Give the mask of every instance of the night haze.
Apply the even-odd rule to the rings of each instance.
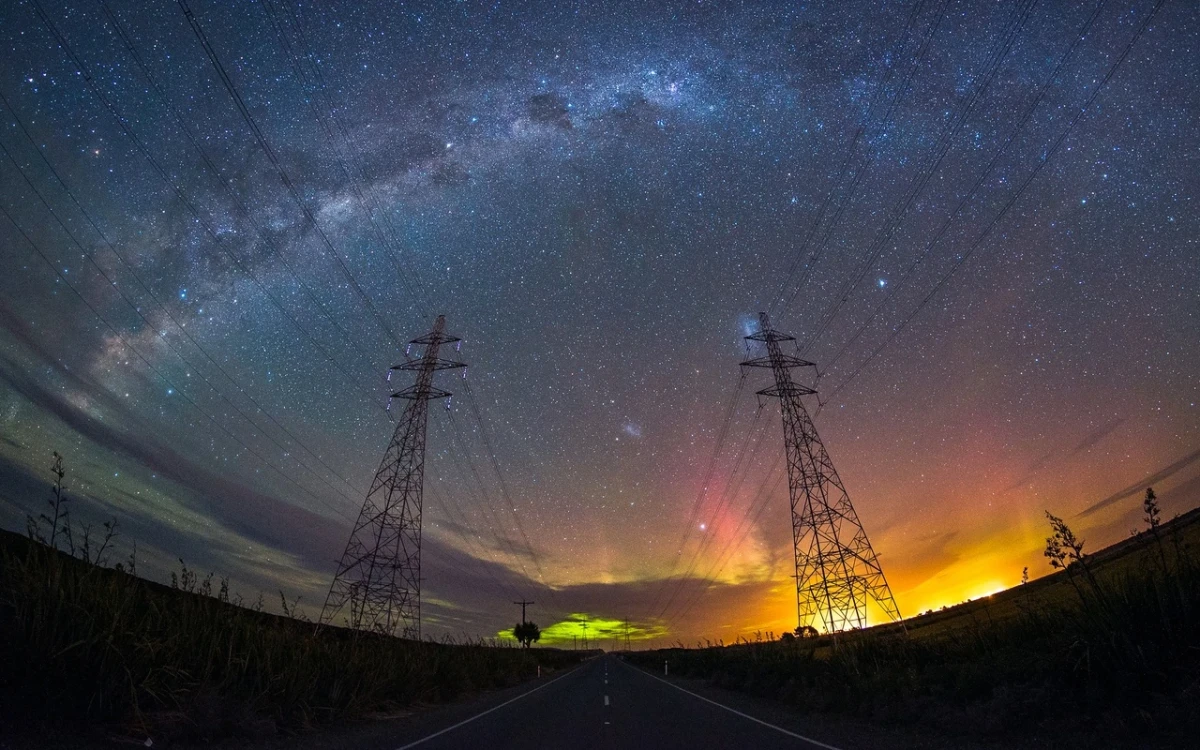
[[[140,575],[162,582],[179,564],[228,576],[247,597],[281,590],[315,620],[396,421],[387,396],[413,382],[410,372],[387,373],[442,314],[468,368],[438,373],[432,382],[455,396],[429,405],[421,569],[424,634],[506,638],[525,599],[547,645],[573,645],[584,622],[597,645],[725,641],[796,628],[795,574],[779,406],[756,396],[771,374],[740,367],[763,310],[817,367],[795,375],[818,393],[804,399],[905,616],[991,594],[1047,572],[1045,510],[1066,518],[1094,550],[1130,536],[1152,483],[1167,518],[1200,505],[1200,127],[1200,18],[1191,2],[483,3],[154,3],[37,1],[0,4],[0,526],[16,532],[43,507],[53,451],[62,453],[76,519],[119,522],[122,546],[137,540]]]

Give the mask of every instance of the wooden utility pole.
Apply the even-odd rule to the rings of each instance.
[[[526,601],[522,600],[522,601],[513,602],[513,603],[521,606],[522,615],[521,616],[521,622],[522,624],[526,623],[526,606],[536,603],[532,601]]]

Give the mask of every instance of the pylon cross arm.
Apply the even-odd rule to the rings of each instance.
[[[785,368],[808,367],[816,367],[815,363],[805,360],[793,355],[780,353],[774,356],[767,356],[749,359],[740,363],[744,367],[774,368],[781,366]]]
[[[795,383],[789,383],[783,386],[775,386],[757,391],[757,395],[781,398],[786,397],[812,395],[817,393],[815,390]]]
[[[465,363],[443,358],[438,358],[429,360],[418,358],[416,359],[393,366],[389,369],[395,371],[421,371],[426,370],[437,371],[462,368],[467,367]]]
[[[424,387],[414,385],[391,394],[393,398],[413,400],[428,400],[451,397],[452,393],[432,386]]]

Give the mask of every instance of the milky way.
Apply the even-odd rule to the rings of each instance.
[[[637,638],[716,639],[795,627],[791,550],[778,406],[755,401],[761,372],[739,382],[745,340],[765,310],[820,368],[810,409],[907,615],[989,592],[1043,572],[1044,509],[1068,518],[1092,547],[1118,540],[1138,523],[1138,492],[1152,481],[1169,515],[1200,503],[1200,228],[1196,208],[1200,154],[1200,18],[1191,2],[1141,2],[531,3],[13,2],[0,7],[0,385],[0,522],[17,531],[44,501],[51,451],[63,453],[79,520],[119,520],[122,555],[136,539],[144,575],[161,580],[177,561],[230,576],[247,597],[280,589],[317,608],[391,431],[384,373],[441,313],[464,342],[467,380],[438,379],[456,397],[431,413],[425,503],[425,610],[427,632],[491,636],[516,618],[515,599],[536,600],[530,616],[565,640],[587,618],[604,634],[629,617]]]

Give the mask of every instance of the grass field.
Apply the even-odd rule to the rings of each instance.
[[[1063,558],[1066,569],[995,595],[890,625],[834,636],[751,642],[716,648],[674,649],[630,653],[629,661],[657,670],[669,661],[672,675],[706,679],[720,686],[777,698],[805,711],[856,717],[886,726],[917,725],[958,737],[988,737],[1002,742],[1038,739],[1057,747],[1191,745],[1200,724],[1200,509],[1082,559]],[[200,580],[184,567],[168,587],[141,579],[122,568],[93,564],[105,555],[84,537],[70,540],[77,557],[15,534],[0,531],[0,739],[17,716],[25,726],[75,727],[134,738],[209,740],[285,733],[508,685],[577,663],[581,654],[553,649],[524,650],[496,643],[421,643],[326,627],[232,603],[224,581]]]
[[[774,697],[805,711],[857,717],[888,725],[915,725],[955,736],[992,738],[1001,741],[1042,741],[1057,747],[1107,746],[1191,746],[1200,728],[1200,569],[1196,552],[1200,538],[1200,511],[1194,511],[1157,529],[1119,543],[1049,576],[988,597],[910,619],[902,627],[890,625],[835,636],[743,643],[731,646],[631,653],[630,661],[659,671],[669,661],[671,675],[706,679],[719,686]]]
[[[179,589],[152,583],[119,570],[94,565],[8,532],[0,532],[0,736],[5,721],[36,725],[103,727],[105,733],[140,738],[169,739],[269,735],[421,703],[446,701],[472,691],[502,687],[578,661],[580,655],[552,649],[524,649],[490,643],[450,644],[408,641],[326,627],[318,631],[311,623],[230,604],[226,587],[199,582],[187,572],[175,578]]]

